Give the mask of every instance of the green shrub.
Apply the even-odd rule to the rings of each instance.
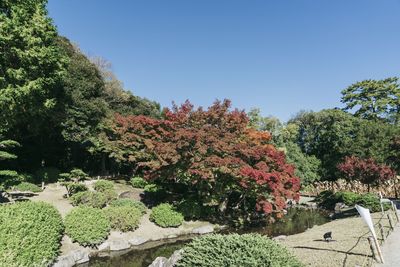
[[[84,205],[95,208],[102,208],[106,206],[107,202],[107,198],[105,194],[99,192],[85,191],[83,192],[79,192],[71,196],[70,198],[72,205],[76,206],[80,205]]]
[[[85,246],[97,245],[103,242],[107,237],[109,233],[110,229],[110,222],[109,220],[102,210],[96,208],[88,207],[83,206],[75,208],[69,213],[65,216],[65,231],[67,235],[71,238],[73,242],[77,242],[82,245]]]
[[[110,190],[114,190],[114,183],[111,181],[103,180],[99,180],[94,183],[94,189],[99,192],[109,191]]]
[[[203,212],[204,208],[203,210],[202,204],[195,200],[189,199],[188,199],[180,202],[177,206],[177,210],[182,213],[185,219],[189,220],[193,219],[197,219],[201,218],[204,213]]]
[[[109,189],[111,190],[104,190],[102,193],[105,195],[107,203],[108,203],[113,200],[115,200],[118,196],[118,195],[114,189]]]
[[[112,228],[118,230],[123,231],[121,232],[131,231],[137,228],[142,214],[137,208],[128,206],[113,207],[109,206],[111,207],[107,207],[104,211],[107,217],[109,218],[111,225]]]
[[[40,169],[35,172],[35,178],[37,182],[44,182],[46,183],[55,182],[58,180],[60,172],[57,168],[53,167],[46,167]]]
[[[251,267],[255,266],[262,267],[300,267],[304,266],[301,262],[296,259],[285,247],[270,239],[257,234],[242,234],[244,235],[235,234],[227,235],[213,234],[196,238],[191,242],[183,247],[182,257],[175,266],[180,267],[192,267],[196,266],[209,267],[236,266],[245,267]]]
[[[165,203],[163,203],[153,208],[150,216],[150,220],[162,227],[176,227],[182,224],[184,220],[184,218],[182,214],[174,210],[173,206],[169,204]]]
[[[68,196],[70,196],[77,193],[81,192],[88,191],[88,187],[85,184],[77,182],[62,182],[61,184],[66,187],[67,192]]]
[[[359,194],[351,192],[338,192],[334,193],[331,191],[322,191],[316,199],[317,203],[322,207],[326,209],[333,210],[336,203],[343,203],[348,206],[353,206],[357,204],[366,208],[370,209],[371,212],[376,212],[381,210],[380,201],[379,197],[375,195],[370,193],[364,194]],[[383,205],[385,209],[388,209],[387,205]]]
[[[63,224],[61,216],[55,207],[49,204],[42,202],[32,202],[21,202],[14,204],[0,206],[0,266],[48,266],[57,257],[63,230]]]
[[[163,189],[159,186],[155,184],[148,184],[144,186],[144,192],[149,193],[157,193]]]
[[[145,214],[147,209],[146,208],[146,207],[142,202],[133,200],[132,199],[122,198],[118,198],[120,199],[116,199],[110,202],[109,205],[112,207],[123,207],[127,206],[129,207],[133,207],[137,209],[143,214]]]
[[[147,184],[148,186],[148,182],[141,177],[132,177],[130,181],[133,187],[136,188],[144,188]]]
[[[41,187],[40,187],[35,184],[27,182],[21,182],[21,183],[14,186],[14,190],[23,191],[30,191],[36,193],[40,192],[42,191]]]

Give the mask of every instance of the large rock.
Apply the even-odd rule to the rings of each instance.
[[[138,237],[134,237],[131,239],[127,241],[133,246],[137,246],[145,243],[150,240],[148,238]]]
[[[157,257],[153,262],[152,264],[147,267],[164,267],[167,265],[165,265],[168,260],[167,258],[163,257]]]
[[[192,233],[195,234],[205,234],[214,232],[214,227],[210,225],[206,225],[204,226],[198,227],[192,230]]]
[[[110,243],[106,242],[102,243],[102,244],[98,246],[98,250],[101,251],[105,251],[110,249]]]
[[[175,266],[177,262],[181,259],[183,251],[182,249],[175,251],[167,261],[165,264],[165,267],[171,267]]]
[[[124,250],[130,248],[130,245],[128,241],[124,240],[120,240],[116,241],[111,241],[110,244],[110,250],[113,251]]]
[[[57,261],[53,266],[54,267],[71,267],[77,264],[84,263],[89,261],[89,254],[87,251],[83,250],[75,250],[70,252],[66,255],[59,257]]]

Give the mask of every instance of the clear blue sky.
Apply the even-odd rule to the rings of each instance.
[[[49,0],[49,12],[61,34],[79,44],[82,50],[91,55],[102,56],[113,63],[114,72],[134,94],[160,102],[162,106],[169,106],[173,100],[180,103],[187,99],[197,105],[208,106],[216,99],[230,98],[235,107],[247,110],[251,107],[259,107],[264,115],[274,115],[285,121],[301,109],[316,110],[340,106],[340,91],[353,82],[370,78],[376,79],[400,75],[400,0],[394,0],[338,0],[334,1],[324,0],[269,1],[265,0],[144,0],[140,1],[124,0],[109,1],[93,0]]]

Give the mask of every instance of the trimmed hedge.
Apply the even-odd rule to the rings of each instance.
[[[257,234],[245,234],[241,235],[237,234],[224,235],[216,234],[212,234],[193,239],[191,243],[187,244],[183,249],[182,257],[175,266],[180,267],[192,267],[196,266],[209,267],[237,266],[246,267],[303,267],[304,265],[293,256],[285,247],[270,239]]]
[[[134,207],[126,206],[122,206],[118,207],[107,207],[104,211],[107,217],[109,218],[111,225],[112,228],[123,232],[132,231],[138,227],[140,219],[142,215],[142,214],[139,210]]]
[[[35,193],[42,192],[42,191],[41,187],[40,187],[35,184],[27,182],[22,182],[14,186],[14,190],[23,191],[30,191]]]
[[[108,218],[102,210],[95,208],[83,206],[81,207],[74,208],[71,212],[66,215],[65,222],[65,231],[68,236],[75,242],[75,241],[84,246],[88,246],[97,245],[103,242],[107,237],[110,231],[110,222]]]
[[[141,177],[132,177],[130,181],[132,186],[135,188],[144,188],[147,184],[148,186],[148,182]]]
[[[70,198],[72,205],[76,206],[80,205],[84,205],[95,208],[102,208],[106,206],[108,200],[106,195],[102,193],[98,192],[86,191],[82,191],[84,192],[79,192],[71,196]]]
[[[176,211],[172,205],[165,203],[164,203],[152,208],[152,211],[150,215],[150,220],[162,227],[177,227],[181,225],[183,223],[184,219],[183,215],[179,212]]]
[[[112,207],[126,207],[124,206],[132,207],[137,209],[143,214],[145,214],[147,209],[146,210],[146,206],[141,202],[126,198],[118,198],[120,199],[116,199],[110,202],[109,205]]]
[[[112,181],[104,180],[99,180],[94,183],[94,189],[99,192],[103,192],[111,190],[114,190],[114,183]]]
[[[0,266],[19,266],[23,267],[38,266],[47,266],[51,264],[58,255],[61,240],[64,227],[61,216],[55,207],[47,203],[41,202],[21,202],[14,204],[0,206]]]

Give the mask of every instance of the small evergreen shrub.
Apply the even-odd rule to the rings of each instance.
[[[184,219],[183,215],[179,212],[175,211],[175,210],[172,205],[165,203],[164,203],[152,208],[152,210],[150,216],[150,220],[162,227],[176,227],[182,224],[184,220]]]
[[[22,182],[14,186],[14,190],[23,191],[30,191],[36,193],[40,192],[42,191],[41,187],[40,187],[35,184],[27,182]]]
[[[371,212],[377,212],[381,210],[380,201],[379,197],[375,195],[370,193],[364,194],[359,194],[351,192],[338,192],[334,193],[331,191],[322,191],[316,199],[317,203],[322,207],[329,210],[334,210],[336,203],[343,203],[348,206],[353,206],[357,204],[366,208],[370,209]],[[384,209],[391,208],[386,204],[384,204]]]
[[[148,186],[148,182],[141,177],[132,177],[130,181],[133,187],[136,188],[144,188],[147,184]]]
[[[61,216],[55,207],[49,204],[42,202],[21,202],[9,205],[4,205],[0,206],[0,266],[19,266],[23,267],[38,266],[48,266],[57,257],[64,227]]]
[[[120,199],[116,199],[110,202],[109,205],[112,207],[126,207],[124,206],[132,207],[137,209],[143,214],[147,213],[146,212],[146,207],[142,202],[133,200],[132,199],[122,198],[118,198]]]
[[[129,206],[123,206],[115,207],[109,206],[111,207],[107,207],[104,211],[107,217],[109,218],[111,225],[112,228],[123,232],[132,231],[138,227],[140,219],[142,215],[142,214],[137,208]]]
[[[99,192],[109,191],[110,190],[114,190],[114,183],[112,181],[104,180],[99,180],[94,183],[94,189]]]
[[[80,205],[84,205],[95,208],[102,208],[106,206],[107,202],[107,198],[105,194],[99,192],[85,191],[83,192],[79,192],[71,196],[70,198],[72,205],[76,206]]]
[[[77,193],[81,192],[88,191],[88,187],[85,184],[77,182],[62,182],[61,184],[66,187],[68,195],[70,196]]]
[[[67,235],[71,238],[73,242],[77,242],[84,246],[88,246],[97,245],[103,242],[107,237],[109,233],[110,229],[110,222],[108,218],[101,209],[94,208],[90,207],[82,206],[73,209],[65,218],[65,231]]]
[[[203,209],[202,204],[195,200],[191,199],[187,199],[180,202],[177,206],[177,210],[182,213],[185,219],[189,220],[194,219],[198,219],[202,217],[203,213]]]
[[[117,199],[118,195],[116,191],[113,189],[109,189],[111,190],[104,190],[102,193],[105,195],[107,203],[108,203],[113,200]]]
[[[176,264],[177,267],[198,267],[196,266],[209,267],[237,266],[244,267],[303,267],[304,265],[291,254],[285,247],[270,239],[257,234],[242,234],[244,235],[235,234],[225,235],[215,234],[202,236],[195,239],[183,248],[182,258]]]

